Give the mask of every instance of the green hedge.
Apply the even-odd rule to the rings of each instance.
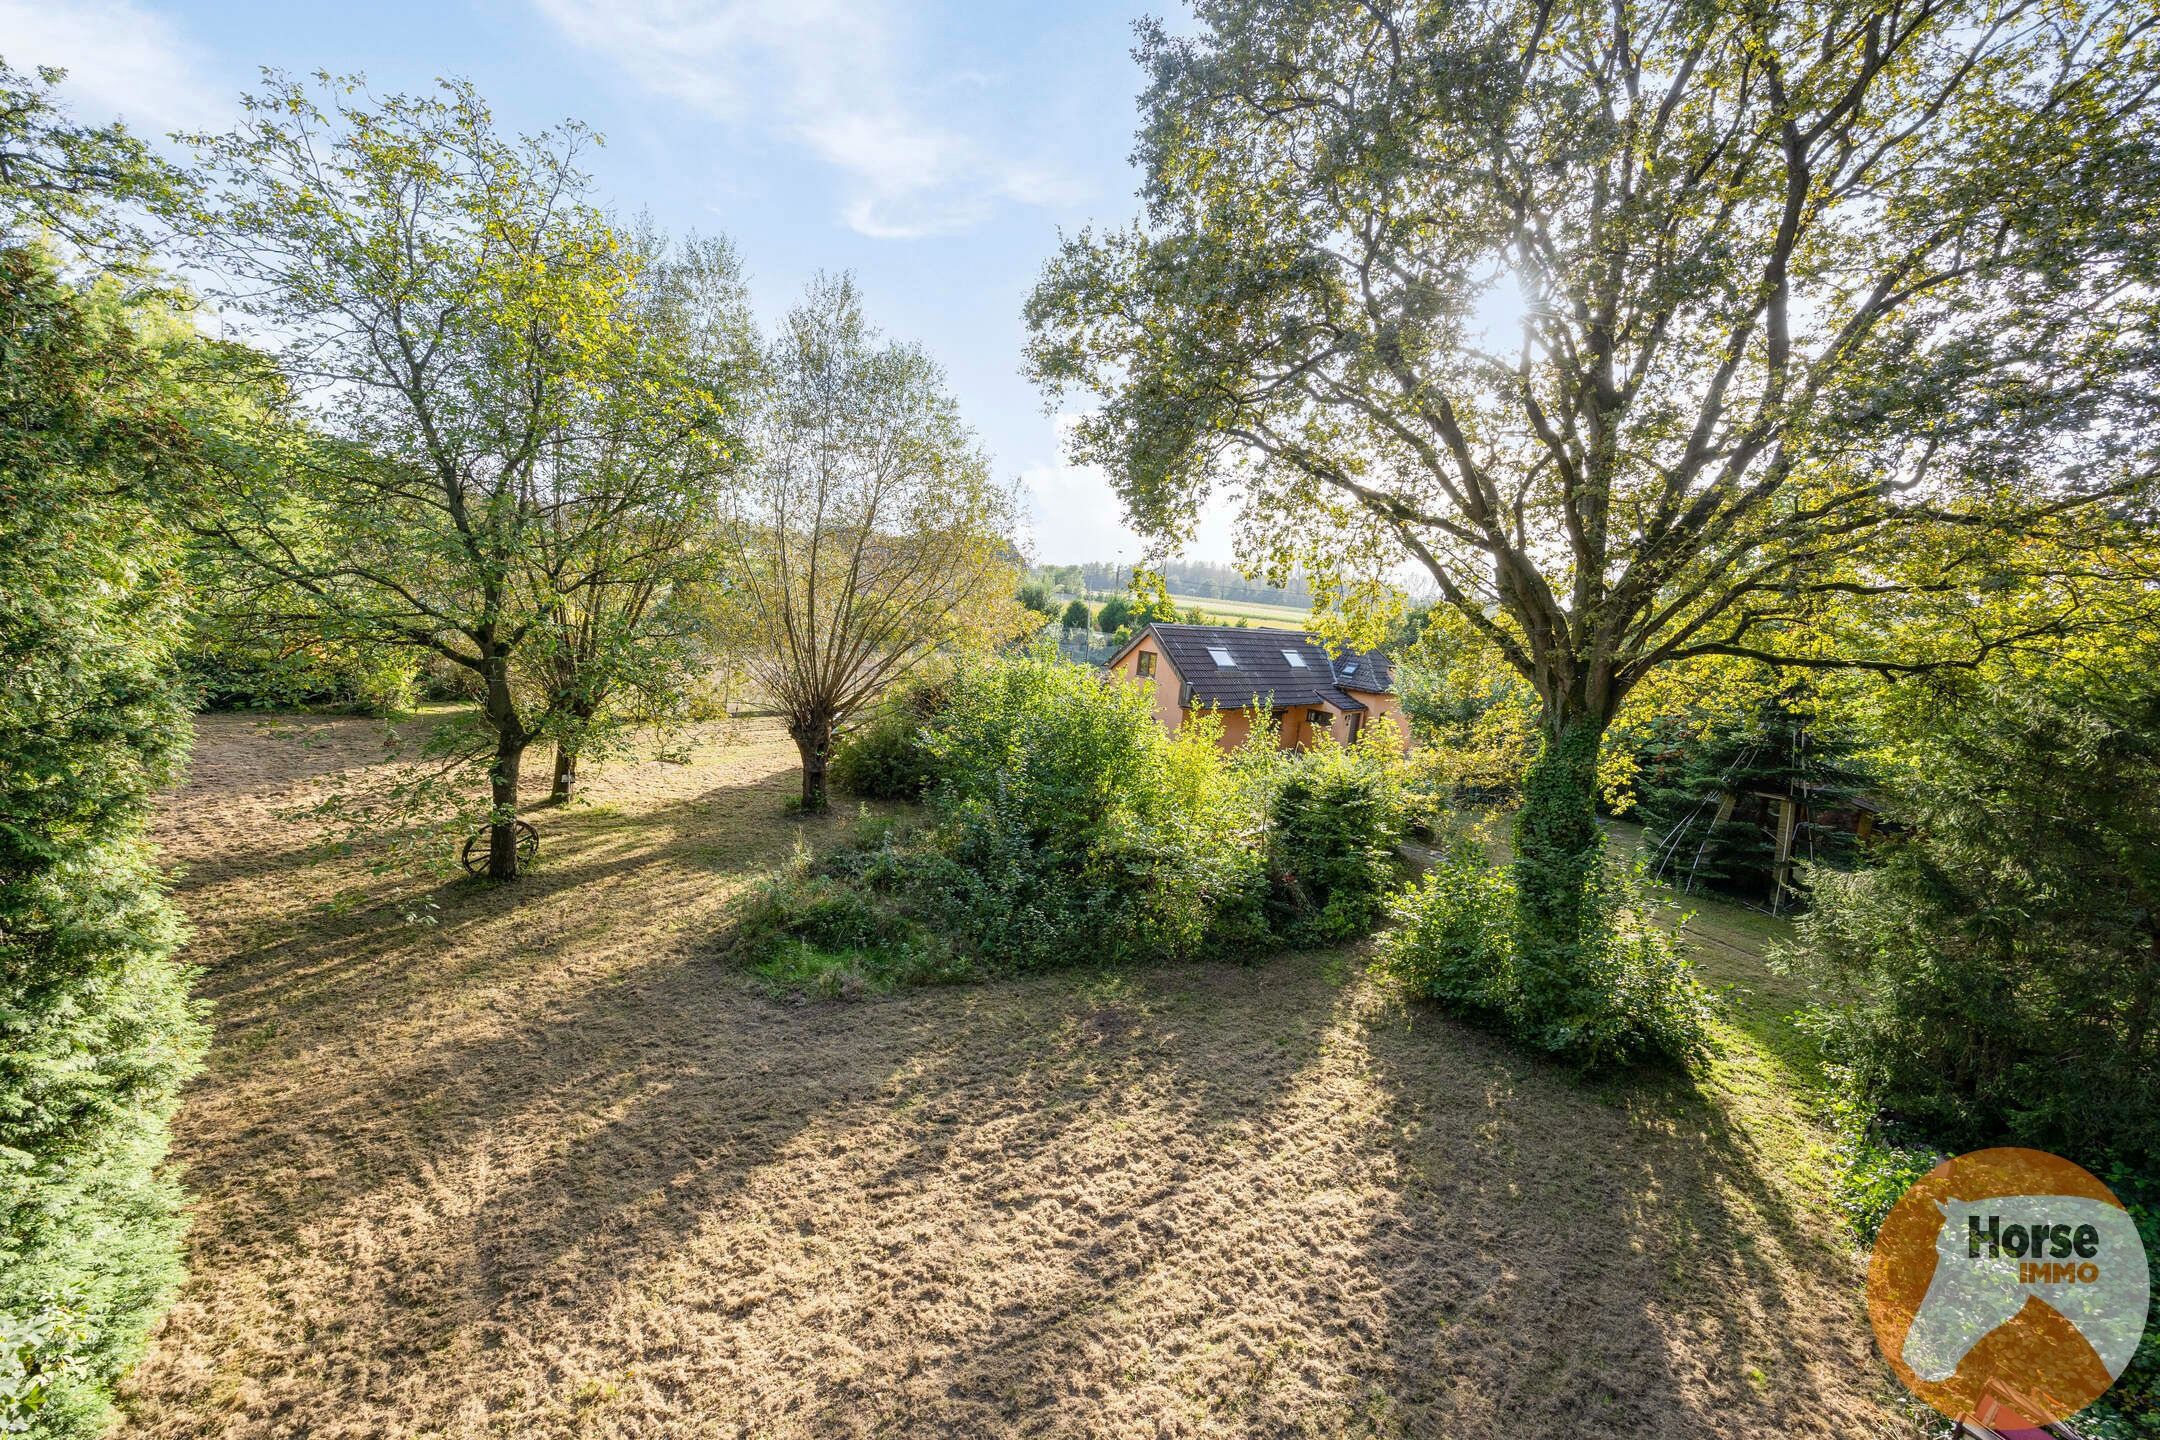
[[[0,662],[0,1430],[87,1437],[102,1428],[110,1394],[178,1276],[180,1224],[176,1190],[157,1173],[180,1084],[195,1066],[206,1038],[173,955],[180,932],[139,836],[151,797],[172,779],[187,740],[186,704],[168,660],[178,625],[171,547],[143,493],[185,458],[185,439],[163,408],[161,367],[116,295],[64,285],[38,254],[0,251]]]

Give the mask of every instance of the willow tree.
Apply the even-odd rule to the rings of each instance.
[[[280,80],[247,101],[247,122],[228,134],[193,137],[201,160],[186,223],[216,299],[272,345],[291,405],[228,432],[195,524],[221,550],[259,619],[334,640],[423,649],[471,673],[483,698],[477,736],[445,738],[439,752],[486,768],[490,875],[513,878],[521,758],[534,742],[587,729],[592,678],[663,656],[667,639],[596,599],[675,561],[680,523],[705,510],[730,469],[725,396],[681,331],[650,324],[651,253],[626,241],[591,203],[577,158],[591,138],[575,124],[526,138],[505,136],[469,85],[445,83],[435,95],[377,98],[325,76],[319,90]],[[581,628],[597,607],[610,618]]]
[[[755,459],[745,483],[728,497],[719,540],[726,583],[713,613],[717,631],[781,712],[802,759],[802,807],[814,811],[828,804],[827,767],[835,737],[857,713],[939,652],[1004,640],[1030,629],[1012,598],[1016,573],[1014,496],[993,481],[987,457],[960,418],[937,365],[916,345],[885,341],[867,322],[851,278],[818,278],[766,347],[765,388],[753,431]]]
[[[1575,1011],[1599,845],[1591,783],[1604,730],[1645,676],[1706,655],[1811,667],[1948,663],[2069,622],[2061,614],[1920,658],[1873,652],[1817,622],[1840,605],[1986,585],[2023,562],[2014,539],[2152,482],[2156,24],[2147,5],[2019,0],[1916,0],[1912,3],[1307,3],[1303,0],[1201,0],[1194,36],[1141,27],[1143,221],[1066,241],[1029,303],[1032,371],[1054,396],[1078,391],[1096,406],[1074,429],[1076,458],[1104,465],[1139,526],[1165,537],[1184,532],[1217,486],[1241,491],[1249,559],[1277,569],[1407,561],[1537,692],[1542,734],[1516,824],[1519,947],[1527,989],[1546,1016]]]

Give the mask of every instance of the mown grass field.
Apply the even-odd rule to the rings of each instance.
[[[585,805],[541,813],[543,867],[513,887],[372,874],[281,814],[333,778],[380,762],[379,729],[361,720],[205,718],[188,783],[165,802],[155,831],[190,916],[218,1040],[176,1123],[176,1157],[194,1199],[189,1280],[128,1388],[123,1436],[1575,1436],[1876,1436],[1899,1425],[1867,1336],[1859,1264],[1828,1212],[1807,1076],[1777,1042],[1792,997],[1761,966],[1759,916],[1697,920],[1698,952],[1731,1006],[1709,1074],[1590,1085],[1376,986],[1359,949],[1251,957],[1249,963],[1077,971],[830,1003],[773,991],[722,958],[732,901],[761,874],[848,835],[854,818],[785,819],[794,749],[775,729],[703,730],[682,762],[597,766]]]
[[[1173,593],[1170,598],[1182,609],[1193,608],[1220,622],[1234,624],[1242,618],[1257,626],[1302,630],[1309,617],[1309,608],[1205,598]]]

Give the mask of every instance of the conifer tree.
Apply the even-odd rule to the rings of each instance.
[[[1850,865],[1857,851],[1853,832],[1843,822],[1867,784],[1845,730],[1809,714],[1805,693],[1792,689],[1757,705],[1742,723],[1700,731],[1674,721],[1658,726],[1637,787],[1646,848],[1658,877],[1684,891],[1719,890],[1785,909],[1804,884],[1803,864]],[[1780,800],[1789,799],[1796,809],[1788,870],[1781,885],[1777,852]]]

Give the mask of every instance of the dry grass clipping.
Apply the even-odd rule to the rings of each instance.
[[[1819,1136],[1744,1036],[1712,1085],[1592,1089],[1435,1016],[1386,1003],[1352,954],[1051,977],[832,1005],[776,1001],[713,958],[729,898],[792,850],[846,825],[781,818],[795,759],[784,737],[695,746],[691,764],[615,764],[592,775],[589,805],[543,814],[544,869],[512,888],[376,880],[352,862],[323,860],[273,811],[376,752],[369,726],[342,719],[288,723],[206,718],[189,785],[166,804],[157,834],[180,880],[219,1033],[212,1064],[179,1117],[176,1153],[195,1201],[190,1280],[128,1390],[126,1436],[1277,1435],[1856,1436],[1895,1424],[1867,1339],[1856,1267],[1804,1176]],[[402,916],[432,894],[440,920],[417,928]]]

